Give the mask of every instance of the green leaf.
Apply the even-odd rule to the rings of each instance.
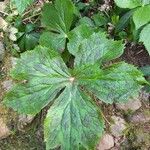
[[[130,8],[131,9],[136,7],[141,6],[141,0],[114,0],[117,6],[123,8]]]
[[[75,70],[75,73],[78,79],[80,84],[88,91],[89,91],[106,103],[110,103],[111,104],[114,102],[124,102],[128,101],[129,98],[138,96],[139,91],[143,87],[139,84],[142,83],[146,83],[145,79],[140,71],[136,70],[138,69],[133,66],[125,63],[123,62],[119,62],[121,63],[114,64],[107,67],[104,67],[103,70],[97,71],[95,70],[99,70],[98,65],[94,66],[89,65]]]
[[[20,47],[21,51],[31,50],[35,48],[36,45],[37,47],[39,39],[40,35],[40,34],[36,32],[31,32],[33,33],[28,33],[23,35],[17,42],[18,42],[18,46]]]
[[[149,22],[150,22],[150,5],[146,5],[146,6],[141,7],[137,9],[133,15],[133,20],[135,24],[136,30],[137,30],[141,27]]]
[[[86,39],[82,42],[78,51],[75,55],[76,56],[75,61],[75,65],[78,66],[84,65],[87,64],[93,64],[98,61],[103,62],[105,62],[116,58],[122,55],[124,47],[124,46],[121,41],[108,40],[106,37],[105,33],[100,32],[92,34],[88,39]]]
[[[92,19],[93,19],[96,26],[100,26],[107,25],[108,21],[109,22],[108,18],[101,13],[96,13],[98,14],[94,14],[92,17]]]
[[[46,48],[39,47],[34,50],[25,52],[18,61],[16,68],[12,71],[11,75],[14,79],[21,80],[25,80],[27,84],[17,84],[7,95],[5,99],[5,103],[17,111],[21,113],[30,114],[35,114],[39,112],[43,108],[51,101],[54,99],[57,94],[65,85],[64,83],[65,83],[70,74],[69,73],[65,65],[60,57],[55,53],[47,48]]]
[[[84,17],[82,18],[81,18],[77,24],[78,25],[86,25],[91,27],[95,27],[94,22],[88,17]]]
[[[115,31],[118,32],[122,31],[128,24],[130,22],[130,18],[131,18],[135,10],[131,10],[129,11],[122,16],[118,22],[115,28]]]
[[[148,26],[145,26],[141,32],[139,41],[144,43],[145,46],[150,56],[150,24],[146,25]]]
[[[67,149],[71,146],[75,148],[83,147],[87,149],[94,149],[99,139],[102,135],[104,128],[104,124],[99,111],[96,105],[92,102],[90,97],[87,94],[80,90],[80,88],[76,82],[74,82],[73,78],[68,71],[68,70],[60,57],[56,52],[44,47],[39,47],[32,51],[25,52],[18,61],[16,68],[12,71],[11,75],[14,79],[26,81],[25,83],[21,83],[16,85],[6,96],[4,102],[7,106],[11,107],[20,113],[31,114],[37,114],[43,108],[50,103],[63,88],[64,90],[56,100],[50,109],[45,122],[45,139],[47,143],[47,149],[59,146],[63,149]]]
[[[37,46],[39,41],[40,35],[40,33],[33,30],[36,30],[36,26],[32,24],[27,24],[26,26],[21,24],[19,27],[19,32],[17,34],[17,43],[21,51],[22,52],[27,50],[31,50],[35,48],[35,46]]]
[[[40,41],[43,46],[49,46],[52,48],[57,49],[55,50],[62,51],[64,48],[65,50],[65,45],[66,39],[68,35],[67,35],[70,30],[74,16],[75,10],[75,8],[71,0],[56,0],[55,3],[55,4],[46,3],[43,8],[42,17],[42,22],[46,28],[54,32],[48,32],[44,33],[43,34]],[[47,36],[49,38],[44,38]],[[49,33],[49,36],[48,34]]]
[[[16,6],[19,13],[22,14],[28,6],[32,4],[34,1],[35,0],[10,0],[14,3],[15,3]]]
[[[63,52],[65,47],[66,42],[66,38],[63,34],[59,34],[51,32],[45,32],[41,35],[40,40],[39,42],[41,46],[49,47],[53,49],[60,51],[58,52]]]
[[[48,28],[56,32],[61,33],[67,34],[70,29],[74,16],[75,9],[73,3],[72,4],[71,0],[56,0],[55,3],[55,4],[46,3],[43,8],[42,19],[42,23]]]
[[[45,140],[47,144],[46,150],[57,148],[61,145],[61,149],[63,150],[67,150],[74,149],[72,150],[87,149],[95,149],[95,146],[102,135],[102,134],[104,130],[104,124],[99,112],[97,106],[91,102],[91,98],[85,93],[75,86],[68,86],[61,94],[57,100],[55,102],[48,112],[45,122]]]
[[[150,4],[150,0],[142,0],[142,4],[145,5]]]
[[[68,49],[71,54],[75,55],[77,52],[79,48],[79,47],[83,40],[87,39],[93,32],[93,28],[90,27],[86,25],[81,25],[77,27],[68,34],[69,42],[67,46],[68,46]]]

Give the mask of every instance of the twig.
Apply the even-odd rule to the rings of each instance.
[[[24,19],[23,22],[24,22],[31,19],[32,18],[33,18],[40,15],[42,13],[38,13],[38,14],[33,15]]]
[[[101,112],[102,116],[109,125],[111,125],[111,124],[105,116],[101,110]]]
[[[0,12],[1,13],[7,16],[10,15],[8,13],[1,11]]]

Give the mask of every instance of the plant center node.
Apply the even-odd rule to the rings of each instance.
[[[74,77],[70,77],[69,80],[71,82],[72,82],[76,79]]]

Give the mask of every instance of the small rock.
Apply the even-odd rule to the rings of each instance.
[[[143,101],[149,101],[150,93],[142,90],[140,93],[140,99]]]
[[[33,115],[27,115],[21,114],[23,115],[19,115],[18,126],[18,130],[23,131],[24,127],[29,124],[33,121],[34,117]]]
[[[100,141],[100,142],[97,147],[97,150],[107,150],[113,147],[114,145],[114,138],[109,134],[105,134]]]
[[[18,29],[14,27],[11,27],[9,30],[10,33],[14,34],[18,33]]]
[[[6,6],[5,2],[0,2],[0,11],[3,12],[4,12]]]
[[[17,40],[17,38],[15,34],[11,33],[10,32],[9,38],[10,40],[15,41]]]
[[[134,112],[135,111],[139,109],[142,105],[140,100],[138,99],[133,99],[135,100],[131,100],[126,103],[120,103],[116,104],[117,108],[125,111],[130,110]]]
[[[13,48],[18,52],[20,52],[20,49],[18,45],[17,44],[13,44]]]
[[[0,19],[0,29],[6,28],[8,24],[1,16]]]
[[[3,89],[6,89],[4,90],[9,91],[13,86],[13,81],[11,80],[7,80],[3,82],[2,85]]]
[[[115,123],[110,126],[111,132],[115,137],[118,137],[123,135],[123,132],[126,128],[126,121],[125,123],[124,119],[121,118],[116,116],[113,116],[111,117],[114,122]]]
[[[150,114],[149,110],[145,112],[138,112],[132,115],[129,119],[132,123],[146,123],[150,121]]]
[[[11,133],[7,126],[4,122],[2,118],[0,118],[0,140],[9,136]]]
[[[12,68],[16,68],[15,67],[17,63],[17,59],[18,58],[14,57],[9,58],[11,59],[11,62]]]
[[[5,54],[5,49],[4,45],[0,40],[0,60],[1,62],[4,58]]]

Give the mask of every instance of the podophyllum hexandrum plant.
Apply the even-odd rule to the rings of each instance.
[[[63,150],[80,150],[78,149],[94,150],[104,131],[104,121],[99,107],[95,103],[92,97],[95,96],[100,100],[108,104],[125,102],[129,99],[138,95],[139,90],[142,88],[142,84],[146,83],[142,73],[134,66],[124,62],[120,62],[108,65],[104,65],[105,63],[118,57],[123,53],[124,46],[121,41],[116,41],[107,39],[105,33],[96,30],[87,25],[83,24],[71,30],[71,27],[75,10],[73,3],[69,0],[56,0],[54,4],[45,4],[42,16],[42,24],[45,25],[45,31],[40,40],[40,45],[33,50],[23,53],[19,59],[15,69],[12,70],[11,75],[12,77],[20,82],[16,84],[10,92],[8,92],[4,99],[4,104],[23,114],[27,114],[36,115],[46,106],[50,103],[52,104],[48,111],[44,124],[44,133],[46,144],[46,149],[49,150],[59,147]],[[70,67],[63,61],[61,51],[63,49],[68,49],[69,53],[74,56],[74,62],[73,67]]]

